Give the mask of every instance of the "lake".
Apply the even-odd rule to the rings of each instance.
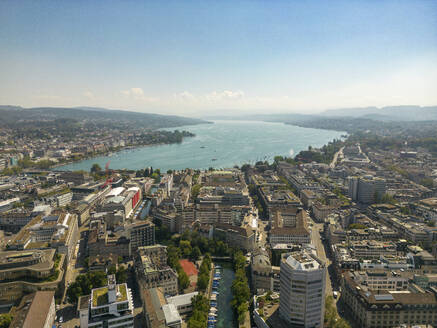
[[[180,127],[177,129],[189,131],[197,135],[195,137],[185,138],[183,142],[179,144],[160,145],[139,147],[134,149],[128,149],[106,156],[101,156],[57,167],[56,170],[89,170],[94,163],[98,163],[102,168],[110,160],[110,169],[142,169],[150,166],[166,171],[170,169],[177,170],[188,168],[198,169],[219,168],[227,168],[246,163],[253,164],[257,161],[272,161],[275,155],[292,156],[309,147],[320,147],[334,139],[339,139],[346,132],[305,128],[285,124],[256,121],[237,121],[221,120],[208,124],[204,124]],[[174,128],[165,130],[176,130]]]

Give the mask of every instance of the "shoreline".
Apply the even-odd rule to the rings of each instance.
[[[93,155],[86,156],[83,158],[75,160],[69,160],[69,161],[53,165],[47,170],[56,171],[55,168],[68,165],[83,161],[88,160],[99,157],[105,157],[119,153],[123,151],[131,149],[133,150],[141,148],[145,148],[150,147],[166,145],[179,144],[183,143],[181,142],[179,143],[163,143],[149,144],[133,146],[131,145],[123,147],[119,147],[121,148],[116,150],[111,150]],[[65,171],[63,170],[58,170],[61,171]]]
[[[306,151],[308,146],[315,148],[321,148],[335,141],[346,141],[350,135],[345,131],[338,131],[305,127],[281,122],[249,121],[255,123],[270,124],[294,127],[301,130],[295,133],[304,136],[300,141],[295,144],[287,138],[288,134],[278,136],[283,140],[278,147],[272,143],[273,148],[264,148],[261,156],[258,147],[251,140],[247,140],[247,146],[255,151],[229,155],[225,148],[221,148],[222,141],[213,139],[213,143],[203,139],[204,133],[209,134],[209,130],[193,131],[200,141],[192,141],[193,138],[183,140],[177,146],[173,143],[162,143],[139,145],[130,145],[114,150],[110,150],[97,154],[91,154],[85,157],[56,164],[48,170],[55,171],[88,171],[93,163],[97,163],[103,167],[107,161],[111,161],[113,169],[137,170],[144,165],[155,166],[165,170],[176,170],[190,167],[194,169],[205,170],[212,168],[218,169],[229,168],[246,164],[254,165],[258,161],[267,161],[271,164],[276,156],[294,159],[301,151]],[[173,153],[163,150],[166,155],[162,156],[160,149],[156,152],[150,147],[161,146],[176,147],[188,144],[192,144],[181,150],[177,150]],[[305,137],[307,129],[312,131],[307,132],[309,137]],[[284,150],[284,145],[292,147]],[[210,160],[218,158],[218,162]],[[206,150],[199,150],[198,146]],[[329,131],[335,133],[325,133]]]

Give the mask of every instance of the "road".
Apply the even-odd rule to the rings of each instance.
[[[77,257],[73,255],[69,262],[67,268],[65,275],[65,279],[67,287],[65,289],[64,294],[61,300],[61,304],[57,305],[60,307],[56,311],[57,319],[55,323],[58,325],[62,325],[63,328],[71,328],[78,327],[80,324],[76,306],[75,304],[69,304],[67,301],[66,294],[68,285],[75,281],[78,275],[86,272],[86,269],[84,265],[84,260],[86,257],[85,251],[88,234],[88,227],[81,227],[80,231],[80,237],[78,241],[80,241],[78,252],[76,253]],[[62,316],[63,322],[59,322],[59,320]]]
[[[337,162],[338,157],[339,155],[343,156],[343,151],[344,147],[345,146],[341,147],[339,151],[335,153],[334,157],[331,163],[330,164],[330,168],[334,168]]]
[[[311,235],[312,240],[313,244],[316,248],[318,257],[322,260],[325,261],[327,269],[326,274],[326,287],[325,294],[332,296],[334,290],[338,292],[339,291],[339,287],[335,278],[334,265],[331,260],[326,254],[326,244],[322,242],[322,239],[319,231],[323,231],[324,227],[323,223],[315,223],[311,217],[309,222],[313,224]],[[341,298],[339,296],[334,300],[334,304],[337,305],[337,301]]]
[[[323,229],[323,224],[321,223],[315,223],[311,218],[310,221],[311,222],[313,226],[312,227],[311,238],[314,246],[316,247],[317,255],[320,259],[326,263],[326,267],[328,268],[332,265],[331,261],[326,255],[324,246],[321,240],[321,236],[320,235],[319,230]],[[333,292],[332,285],[329,273],[329,269],[326,272],[326,295],[332,295]]]

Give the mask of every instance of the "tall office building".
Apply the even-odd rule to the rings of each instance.
[[[316,328],[323,327],[325,300],[326,272],[326,265],[314,255],[304,250],[302,251],[283,254],[280,267],[280,296],[279,315],[292,327],[301,327]]]
[[[351,176],[347,178],[348,186],[348,197],[349,197],[354,201],[356,201],[358,197],[358,184],[359,178],[355,176]]]
[[[386,191],[386,184],[384,179],[368,176],[359,178],[358,191],[358,202],[365,204],[369,204],[374,203],[377,199],[382,197]]]
[[[364,204],[370,204],[374,202],[376,197],[380,198],[385,194],[386,190],[386,184],[385,180],[377,177],[367,176],[359,177],[353,176],[347,178],[348,188],[348,195],[353,201],[357,201]]]

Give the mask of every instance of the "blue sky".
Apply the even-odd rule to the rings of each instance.
[[[417,104],[422,105],[437,105],[437,1],[369,1],[207,1],[0,1],[0,103],[27,106],[97,106],[149,112],[200,115],[215,113],[278,112],[315,112],[329,108]]]

